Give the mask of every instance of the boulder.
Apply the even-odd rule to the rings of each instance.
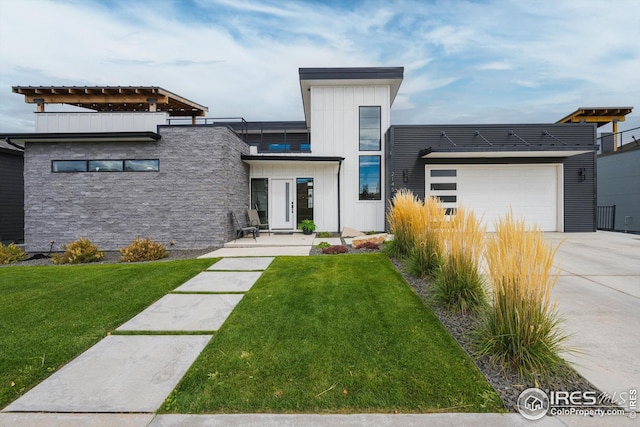
[[[384,243],[387,237],[387,233],[379,233],[381,234],[367,235],[359,236],[353,238],[352,242],[352,246],[355,247],[362,244],[366,242],[373,242],[377,244],[381,244]]]
[[[348,227],[343,227],[341,237],[346,238],[350,238],[360,236],[364,236],[365,234],[355,229]]]

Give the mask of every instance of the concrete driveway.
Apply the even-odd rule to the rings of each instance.
[[[640,389],[640,235],[598,231],[597,233],[549,233],[545,236],[555,244],[563,241],[556,256],[556,263],[562,271],[553,293],[557,297],[559,314],[565,319],[564,328],[571,335],[568,345],[584,353],[565,356],[583,376],[604,392],[625,399],[630,389]]]

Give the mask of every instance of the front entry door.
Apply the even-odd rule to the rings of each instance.
[[[294,230],[294,181],[291,179],[273,179],[272,182],[272,229],[287,230]]]

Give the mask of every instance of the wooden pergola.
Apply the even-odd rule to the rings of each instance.
[[[202,117],[208,112],[208,108],[177,95],[160,87],[152,86],[12,86],[12,92],[25,95],[25,102],[37,104],[37,112],[45,112],[45,104],[67,104],[102,112],[134,112],[138,111],[155,112],[167,112],[170,116],[193,117]]]
[[[557,123],[596,123],[598,128],[612,122],[612,131],[614,135],[614,150],[617,151],[617,136],[618,130],[617,123],[625,121],[625,116],[632,112],[633,107],[582,107],[558,121]]]

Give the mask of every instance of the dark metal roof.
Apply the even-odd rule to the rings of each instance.
[[[300,80],[332,80],[355,79],[403,79],[404,67],[353,67],[351,68],[299,68]]]
[[[93,132],[89,133],[27,133],[5,134],[0,134],[0,139],[15,143],[23,144],[27,142],[86,142],[101,142],[105,141],[118,142],[152,142],[160,139],[161,135],[154,132]]]

